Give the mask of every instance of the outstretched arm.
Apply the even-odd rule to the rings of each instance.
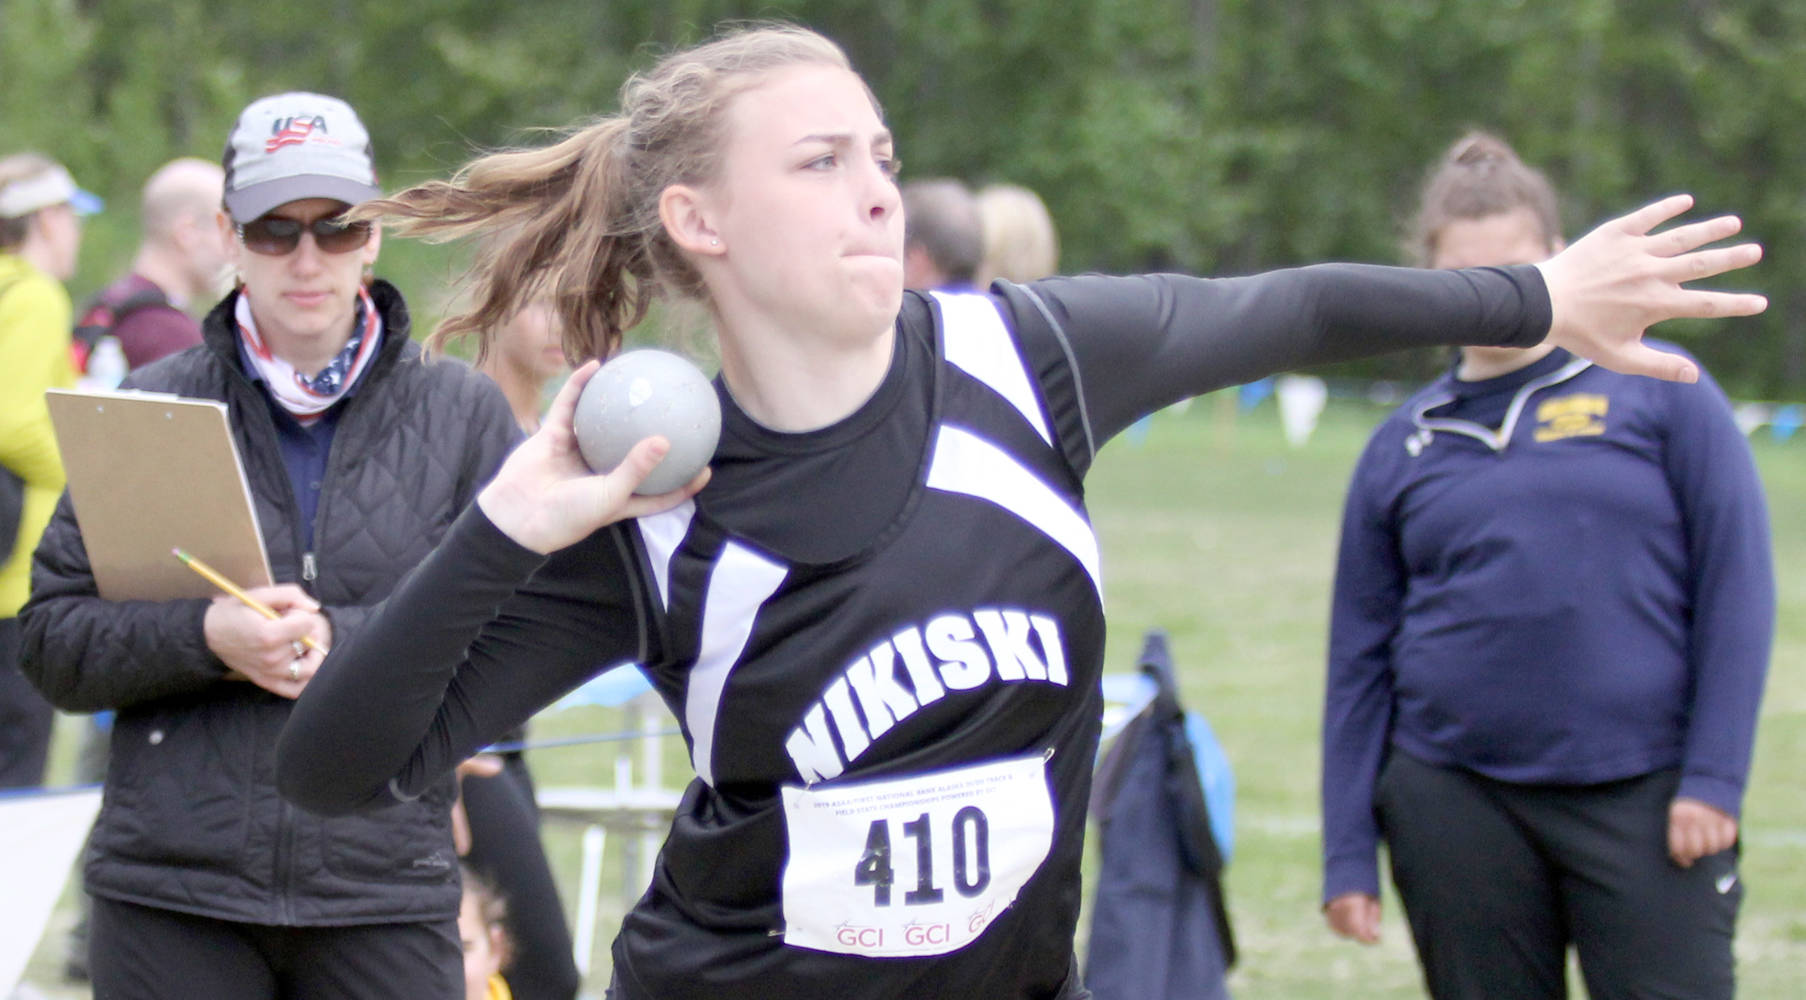
[[[1674,317],[1752,315],[1767,307],[1763,296],[1690,289],[1681,284],[1754,264],[1762,254],[1756,245],[1701,249],[1740,230],[1739,219],[1724,217],[1650,232],[1691,205],[1688,196],[1675,196],[1606,223],[1542,265],[1448,271],[1349,264],[1329,264],[1214,280],[1164,274],[1130,277],[1080,276],[998,288],[1065,439],[1100,445],[1142,416],[1183,398],[1288,370],[1403,349],[1445,345],[1532,347],[1546,339],[1615,370],[1690,381],[1697,373],[1690,360],[1648,348],[1640,339],[1647,326]],[[1089,449],[1067,449],[1083,471]]]

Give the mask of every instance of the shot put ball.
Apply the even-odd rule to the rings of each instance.
[[[575,410],[574,427],[580,452],[591,469],[601,474],[614,470],[638,441],[660,434],[671,443],[668,453],[635,491],[649,496],[677,489],[694,477],[712,457],[719,437],[721,416],[715,390],[708,378],[691,362],[673,353],[654,349],[635,349],[618,355],[603,365],[585,386]]]

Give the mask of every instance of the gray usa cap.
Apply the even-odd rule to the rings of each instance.
[[[308,198],[330,198],[353,205],[380,196],[369,134],[351,107],[338,98],[307,92],[291,92],[264,97],[244,108],[227,142],[221,162],[226,174],[224,201],[230,217],[237,223],[247,223],[288,202]]]

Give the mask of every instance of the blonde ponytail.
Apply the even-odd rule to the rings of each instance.
[[[466,277],[471,307],[446,319],[427,341],[434,350],[461,336],[476,335],[479,357],[487,351],[491,331],[500,329],[520,308],[542,295],[554,304],[564,331],[565,354],[575,360],[607,356],[618,347],[622,334],[644,317],[654,284],[623,188],[616,149],[628,126],[624,118],[601,119],[544,148],[503,151],[483,156],[461,169],[450,181],[431,181],[359,207],[353,217],[385,219],[397,232],[436,242],[478,237],[475,259]]]
[[[818,34],[787,24],[738,29],[710,43],[669,55],[647,73],[629,78],[622,90],[622,113],[593,121],[548,147],[494,152],[465,165],[450,181],[428,182],[358,207],[351,217],[386,220],[397,232],[437,242],[476,238],[476,257],[465,279],[472,306],[448,318],[427,341],[435,349],[460,336],[474,335],[482,357],[496,332],[521,308],[538,297],[551,302],[562,325],[566,357],[575,362],[611,355],[658,295],[706,298],[700,275],[665,232],[658,216],[658,198],[670,184],[707,184],[718,176],[726,132],[723,113],[733,97],[786,67],[815,63],[850,68],[842,50]]]

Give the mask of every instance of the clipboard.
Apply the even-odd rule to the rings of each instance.
[[[100,596],[110,601],[214,598],[220,592],[173,557],[171,548],[182,547],[246,588],[271,584],[272,576],[243,465],[234,445],[224,402],[148,392],[49,389],[45,395],[67,477],[69,492]]]

